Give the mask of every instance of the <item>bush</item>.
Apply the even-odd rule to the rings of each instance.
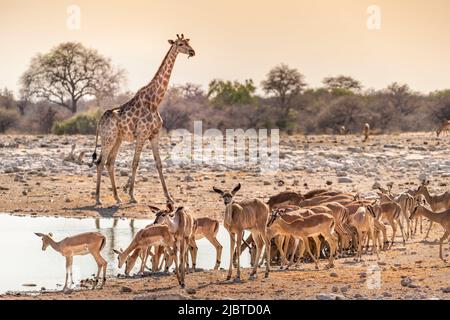
[[[0,133],[4,133],[7,130],[15,126],[18,121],[18,115],[17,111],[13,110],[5,109],[1,108],[0,111]]]
[[[53,127],[52,130],[53,133],[58,135],[73,134],[96,134],[96,129],[97,123],[103,113],[101,109],[96,109],[90,111],[78,114],[70,118],[60,122],[56,122]]]

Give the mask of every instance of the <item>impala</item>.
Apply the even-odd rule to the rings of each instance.
[[[102,257],[100,252],[103,248],[105,246],[106,240],[105,236],[97,232],[88,232],[69,237],[57,242],[52,239],[52,234],[34,233],[42,239],[42,250],[45,251],[49,245],[56,251],[66,258],[66,270],[65,283],[63,289],[64,292],[67,288],[69,273],[72,285],[73,283],[72,268],[73,256],[91,254],[94,258],[97,264],[98,268],[96,279],[92,289],[94,289],[98,283],[100,274],[103,268],[103,281],[99,289],[103,287],[106,281],[106,270],[107,264],[106,260]]]
[[[444,229],[444,235],[441,237],[440,242],[439,255],[441,260],[446,261],[443,256],[442,250],[443,242],[449,237],[450,233],[450,209],[440,213],[436,213],[428,209],[423,206],[423,201],[422,203],[418,201],[416,207],[414,208],[410,218],[411,219],[419,215],[423,216],[427,218],[431,221],[440,224]]]
[[[263,245],[265,245],[266,251],[266,256],[270,258],[270,243],[267,236],[267,222],[269,218],[269,208],[265,203],[258,199],[246,200],[238,202],[233,201],[234,196],[241,188],[240,182],[232,191],[228,192],[223,191],[215,187],[212,188],[216,193],[220,194],[225,204],[225,209],[224,226],[230,234],[230,261],[227,279],[231,279],[233,263],[233,256],[237,239],[237,275],[236,280],[240,281],[240,263],[241,245],[243,238],[244,230],[249,230],[256,245],[256,253],[254,266],[250,276],[251,278],[256,277],[258,263]],[[265,277],[267,278],[270,270],[269,259],[266,259],[266,268]]]

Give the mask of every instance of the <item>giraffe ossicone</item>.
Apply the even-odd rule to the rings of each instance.
[[[129,101],[118,107],[105,111],[98,123],[94,152],[92,156],[93,160],[91,166],[95,163],[97,167],[96,204],[101,204],[100,195],[101,176],[105,165],[108,171],[111,182],[114,197],[117,203],[122,203],[118,195],[114,175],[116,157],[120,146],[123,141],[137,141],[132,166],[132,173],[127,185],[131,203],[137,202],[134,196],[134,184],[141,153],[146,142],[151,142],[156,167],[169,208],[173,208],[174,202],[167,188],[162,170],[162,165],[159,150],[159,134],[163,121],[159,113],[158,108],[167,90],[170,78],[176,58],[179,53],[193,57],[196,53],[189,43],[190,39],[185,39],[183,34],[175,40],[169,40],[170,47],[155,75],[149,84],[141,88]],[[97,157],[96,149],[99,135],[101,139],[101,155]]]

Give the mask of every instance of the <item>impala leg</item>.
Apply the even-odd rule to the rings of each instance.
[[[192,263],[192,267],[194,273],[196,270],[196,265],[197,257],[198,247],[197,247],[195,239],[192,239],[191,242],[192,252],[191,250]]]
[[[178,281],[181,286],[180,273],[179,268],[178,255],[177,257],[178,251],[177,245],[175,242],[173,250],[173,256],[175,264],[175,271],[177,278]],[[181,257],[181,254],[180,255]]]
[[[317,259],[321,258],[320,257],[321,242],[320,239],[318,237],[312,237],[313,240],[315,245],[315,258]]]
[[[265,243],[261,234],[254,234],[253,237],[255,240],[256,248],[255,261],[259,262],[262,251],[263,246]],[[250,276],[256,278],[258,264],[255,264],[251,273]],[[266,250],[266,254],[268,258],[267,260],[266,258],[266,264],[267,266],[269,259],[270,261],[270,253],[271,252]],[[269,242],[266,246],[268,246],[270,251],[270,244]]]
[[[275,244],[277,248],[277,249],[280,253],[280,254],[281,269],[283,265],[286,260],[285,255],[285,253],[283,249],[284,244],[283,243],[286,237],[284,236],[277,236],[275,240]]]
[[[151,139],[152,150],[155,162],[155,165],[158,172],[161,183],[163,188],[164,194],[168,202],[169,203],[174,204],[174,201],[168,192],[166,184],[162,170],[162,164],[159,152],[159,141],[158,137],[155,137],[152,141]]]
[[[316,255],[313,255],[310,249],[310,247],[308,239],[306,238],[307,237],[303,238],[303,240],[305,244],[305,248],[307,252],[311,257],[315,264],[315,269],[319,269],[318,262],[318,261],[315,256]]]
[[[63,288],[62,291],[64,291],[66,290],[68,285],[69,275],[71,271],[73,257],[71,256],[66,256],[66,272],[65,283]]]
[[[241,250],[241,246],[243,235],[243,231],[238,231],[237,234],[237,244],[236,248],[237,252],[237,273],[236,280],[240,280],[240,262]],[[255,260],[255,265],[257,262],[257,260]]]
[[[443,256],[442,247],[443,247],[443,243],[447,238],[448,236],[449,238],[450,232],[448,231],[446,231],[442,238],[440,240],[440,244],[439,253],[440,259],[444,261],[445,263],[446,261]]]
[[[294,242],[293,247],[293,251],[290,258],[288,265],[286,266],[286,270],[288,270],[290,266],[292,266],[294,263],[294,259],[296,251],[297,252],[300,240],[299,238],[295,237],[293,239]],[[301,256],[299,256],[297,263],[300,261]]]
[[[371,251],[374,251],[377,257],[378,260],[379,258],[378,247],[376,243],[376,241],[374,237],[373,230],[369,230],[369,236],[372,240],[372,246],[373,250]]]
[[[216,251],[216,262],[214,268],[214,270],[218,270],[220,266],[221,260],[222,249],[223,249],[222,245],[220,244],[215,236],[211,236],[209,235],[206,237],[209,242],[215,247]]]
[[[393,232],[391,240],[390,248],[392,248],[392,247],[394,243],[396,232],[397,227],[396,226],[395,221],[390,220],[389,222],[392,228]]]
[[[403,241],[403,245],[407,244],[406,243],[406,240],[404,230],[403,224],[399,218],[397,221],[399,225],[402,236]]]
[[[433,225],[433,221],[429,220],[430,224],[429,222],[429,227],[425,237],[424,239],[427,239],[431,230]]]
[[[422,235],[422,229],[423,231],[422,226],[423,228],[422,220],[423,222],[423,217],[421,216],[419,216],[420,222],[420,232]]]
[[[295,256],[295,252],[297,252],[297,249],[299,253],[298,258],[295,264],[296,266],[300,265],[301,258],[304,256],[304,252],[305,252],[306,245],[302,239],[297,238],[294,240],[298,242],[297,243],[295,246],[293,256]],[[293,259],[292,260],[293,262]]]
[[[187,250],[186,246],[188,243],[188,239],[184,238],[181,240],[180,247],[180,260],[179,264],[180,272],[180,284],[181,288],[184,288],[185,286],[185,268],[186,248]]]
[[[93,289],[95,288],[99,281],[99,278],[102,270],[103,268],[103,281],[100,287],[100,289],[102,288],[106,281],[106,269],[107,263],[105,259],[103,259],[103,258],[99,252],[96,253],[91,251],[91,254],[95,260],[97,264],[98,268],[97,275],[94,284],[92,288]]]
[[[141,260],[140,274],[143,275],[145,271],[146,262],[148,257],[148,250],[144,249],[140,250],[142,251],[142,255]]]
[[[334,257],[336,253],[336,240],[330,235],[326,236],[328,237],[324,237],[326,242],[329,244],[330,249],[329,266],[330,268],[334,267]]]
[[[235,234],[233,233],[229,233],[230,237],[230,261],[228,273],[227,278],[227,280],[230,280],[232,275],[233,261],[233,256],[235,248]],[[237,256],[236,258],[238,258]]]

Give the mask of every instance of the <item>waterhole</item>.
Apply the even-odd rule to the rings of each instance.
[[[143,220],[103,218],[76,218],[13,216],[6,214],[0,214],[0,246],[2,254],[0,266],[0,294],[9,291],[21,291],[40,290],[44,288],[48,290],[60,289],[64,283],[65,271],[65,258],[50,247],[42,251],[42,240],[33,233],[37,232],[46,233],[52,232],[54,241],[59,241],[66,237],[81,233],[94,231],[103,233],[107,239],[102,255],[108,262],[107,272],[108,276],[114,276],[125,271],[117,269],[117,256],[112,249],[126,248],[138,231],[152,222],[152,220]],[[73,277],[76,285],[83,279],[91,278],[98,268],[91,255],[75,256],[73,263]],[[197,240],[198,249],[197,268],[210,269],[214,267],[216,256],[216,250],[209,241],[205,239]],[[228,268],[230,243],[228,233],[221,225],[216,237],[223,247],[221,267]],[[241,262],[241,267],[248,267],[250,263],[249,253],[242,255]],[[130,274],[131,275],[137,272],[140,265],[139,261]]]

